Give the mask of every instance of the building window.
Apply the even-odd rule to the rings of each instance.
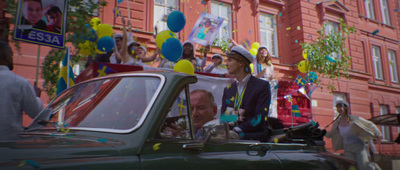
[[[179,0],[155,0],[154,11],[154,18],[153,23],[156,28],[157,26],[158,32],[156,33],[158,33],[164,30],[169,30],[167,24],[167,20],[168,16],[171,12],[179,10]]]
[[[382,134],[382,141],[390,141],[390,136],[389,127],[387,126],[381,126]],[[386,105],[380,105],[380,115],[384,115],[388,114],[388,109]]]
[[[328,35],[334,33],[339,33],[339,24],[334,22],[328,21],[325,24],[325,34]],[[330,57],[336,60],[340,59],[339,56],[340,58],[340,53],[338,53],[334,52],[330,54]]]
[[[388,57],[389,65],[391,80],[393,82],[398,82],[398,77],[397,64],[395,51],[391,50],[388,50]]]
[[[385,24],[390,25],[389,9],[387,4],[387,0],[380,0],[381,9],[382,17],[382,22]]]
[[[376,46],[372,46],[372,56],[374,68],[375,78],[379,79],[383,79],[382,69],[381,60],[380,52],[380,48]]]
[[[232,38],[232,28],[231,9],[231,5],[224,3],[213,1],[212,0],[211,7],[211,14],[219,17],[224,18],[224,20],[220,28],[216,37],[216,39],[218,39],[226,41],[229,39],[227,38]]]
[[[333,98],[334,96],[333,101],[333,105],[334,115],[334,119],[339,115],[336,109],[336,102],[337,100],[341,100],[345,101],[349,103],[347,100],[347,98],[346,94],[340,93],[333,93]],[[348,109],[350,109],[349,107]]]
[[[400,114],[400,107],[396,107],[396,114]],[[397,131],[400,135],[400,127],[399,128],[398,126]]]
[[[367,18],[374,19],[375,19],[374,10],[373,2],[372,1],[374,0],[365,0],[364,3],[365,1],[365,6]]]
[[[278,57],[278,46],[277,39],[276,22],[276,18],[273,16],[268,14],[262,13],[261,12],[259,21],[260,23],[260,34],[261,44],[267,46],[268,49],[272,56],[277,57]]]

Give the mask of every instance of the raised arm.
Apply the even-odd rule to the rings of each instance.
[[[154,61],[157,57],[159,53],[160,55],[161,51],[160,49],[156,49],[158,50],[156,51],[150,56],[146,56],[142,58],[139,58],[143,61],[141,62],[149,62]]]
[[[127,48],[127,44],[128,38],[127,34],[126,25],[124,17],[121,17],[122,22],[123,26],[123,33],[122,44],[120,56],[117,56],[123,61],[121,62],[127,63],[129,60],[129,56]],[[129,26],[130,28],[130,25]]]

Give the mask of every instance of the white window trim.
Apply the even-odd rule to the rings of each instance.
[[[390,141],[390,130],[388,126],[381,126],[382,136],[382,141],[385,142]],[[380,115],[384,115],[388,114],[388,107],[385,105],[381,105],[379,106],[380,110]]]
[[[272,35],[273,36],[272,39],[273,42],[271,43],[267,41],[265,44],[261,42],[261,44],[267,46],[270,51],[271,55],[274,57],[278,57],[279,55],[278,50],[279,52],[278,47],[277,31],[276,24],[276,18],[269,14],[265,13],[260,13],[260,21],[259,23],[264,23],[262,22],[261,21],[261,17],[270,18],[271,20],[270,26],[271,28],[264,27],[260,24],[260,39],[262,39],[261,35],[261,31],[263,30],[267,32],[270,32]],[[267,22],[266,24],[268,24]]]
[[[220,8],[223,7],[227,7],[228,9],[227,8],[228,15],[227,13],[228,18],[224,18],[224,23],[227,22],[228,28],[226,31],[228,36],[229,37],[224,37],[219,33],[223,31],[224,31],[224,24],[221,26],[216,37],[216,39],[219,39],[224,38],[226,42],[229,39],[227,38],[232,38],[232,33],[233,35],[232,28],[232,19],[231,12],[230,12],[232,8],[230,4],[214,1],[212,1],[211,4],[212,7],[210,8],[213,8],[213,6],[218,8],[218,14],[213,14],[211,9],[211,14],[218,16],[221,16],[220,12],[221,12]]]
[[[374,69],[375,78],[378,79],[383,79],[383,74],[381,58],[380,51],[380,47],[376,46],[372,46],[372,58]],[[375,54],[375,53],[378,55],[377,57]]]
[[[389,9],[387,4],[387,0],[380,0],[381,11],[382,15],[382,22],[385,24],[389,25],[391,24],[390,20]]]
[[[375,20],[375,16],[374,11],[373,1],[371,0],[365,0],[364,3],[365,3],[365,7],[367,18],[369,18]]]
[[[326,21],[325,24],[325,34],[328,35],[332,33],[332,32],[334,33],[338,33],[339,31],[339,23],[334,22],[330,21]],[[331,57],[336,60],[340,60],[340,55],[341,57],[340,53],[339,53],[334,52],[330,54],[330,58]]]
[[[343,100],[349,103],[347,100],[347,98],[346,94],[342,93],[333,93],[333,104],[332,102],[334,113],[334,118],[332,119],[335,119],[339,114],[336,109],[336,105],[335,105],[337,100]]]
[[[398,75],[397,64],[396,55],[395,51],[391,50],[388,50],[388,55],[389,67],[391,79],[392,82],[398,82]]]
[[[164,2],[163,4],[159,4],[154,1],[154,9],[153,24],[154,28],[157,24],[158,32],[158,33],[165,30],[169,30],[168,26],[166,21],[163,21],[163,17],[166,16],[168,16],[169,12],[168,14],[168,8],[174,9],[170,11],[180,10],[179,9],[179,0],[164,0]],[[159,8],[164,8],[164,15],[162,16],[158,15],[156,15],[157,12],[161,12],[156,10],[156,6],[161,7]],[[168,5],[167,2],[170,1],[175,1],[175,5]],[[178,36],[178,34],[175,35]]]
[[[400,114],[400,106],[397,106],[396,109],[396,113],[399,114]],[[397,130],[398,133],[400,133],[400,127],[398,127]]]

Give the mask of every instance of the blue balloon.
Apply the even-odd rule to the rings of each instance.
[[[114,46],[114,41],[112,37],[108,36],[103,36],[105,37],[101,37],[97,42],[97,47],[99,50],[104,52],[108,52],[112,50]]]
[[[162,45],[162,53],[167,60],[174,62],[180,61],[179,60],[183,52],[183,48],[181,43],[178,39],[174,38],[168,38]]]
[[[169,14],[167,21],[167,25],[170,30],[174,32],[178,32],[182,30],[184,28],[186,21],[186,19],[183,13],[179,11],[173,11],[173,12]]]

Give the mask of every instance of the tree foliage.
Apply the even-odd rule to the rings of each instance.
[[[317,32],[318,36],[317,40],[310,43],[301,43],[303,53],[307,54],[307,58],[309,65],[309,70],[314,72],[319,73],[319,79],[315,83],[319,84],[322,89],[325,85],[328,89],[335,90],[335,81],[341,77],[348,79],[350,79],[349,73],[349,69],[351,65],[351,59],[345,46],[345,41],[351,33],[355,33],[356,31],[354,27],[350,27],[345,23],[343,19],[339,19],[340,25],[340,30],[336,32],[325,33],[326,24]],[[324,84],[321,86],[321,78],[328,80],[327,84]],[[337,59],[333,58],[333,53],[339,54]]]

